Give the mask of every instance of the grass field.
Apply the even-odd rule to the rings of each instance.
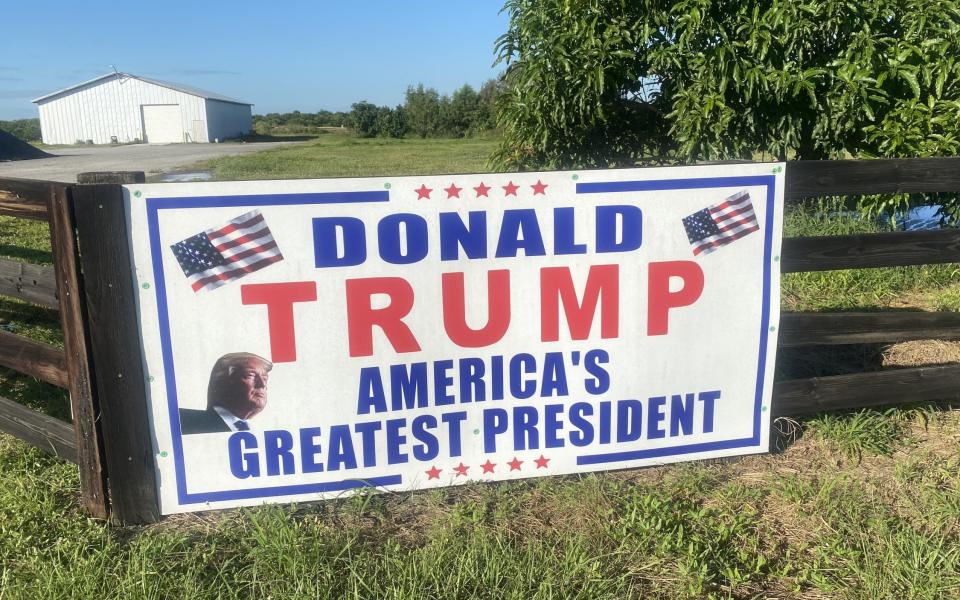
[[[284,148],[243,156],[226,157],[207,162],[205,166],[211,168],[216,179],[227,180],[405,175],[487,172],[486,162],[498,141],[493,138],[471,138],[456,140],[434,139],[406,139],[400,140],[380,138],[362,139],[343,134],[332,133],[319,136],[315,141],[292,148]]]
[[[84,517],[79,508],[76,468],[0,434],[0,598],[611,598],[960,598],[960,412],[935,405],[821,415],[801,421],[778,419],[776,452],[770,455],[583,476],[482,485],[415,493],[363,495],[310,506],[259,508],[170,518],[158,525],[141,528],[112,527]],[[489,140],[367,141],[325,136],[310,145],[215,161],[211,166],[219,178],[267,178],[483,171]],[[943,266],[787,275],[783,287],[784,307],[801,310],[905,306],[960,311],[957,264]],[[0,255],[36,262],[50,262],[44,225],[0,217]],[[882,226],[837,214],[833,205],[818,205],[789,214],[786,235],[877,231]],[[58,345],[59,333],[54,312],[0,298],[0,327]],[[0,394],[65,418],[70,412],[63,392],[0,369]],[[902,346],[856,349],[855,355],[892,365],[921,355],[960,360],[956,345],[925,355]]]

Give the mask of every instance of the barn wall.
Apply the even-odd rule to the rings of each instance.
[[[217,138],[221,140],[233,138],[250,133],[252,126],[252,106],[226,102],[210,99],[206,99],[206,110],[208,129],[208,140],[212,141]]]
[[[205,99],[129,77],[117,78],[110,77],[72,90],[63,95],[40,103],[39,107],[43,142],[50,144],[72,144],[81,141],[91,140],[95,143],[106,144],[111,142],[111,136],[116,136],[118,142],[125,143],[143,140],[144,132],[140,106],[146,104],[176,104],[180,106],[181,119],[186,141],[192,141],[195,120],[206,122]]]

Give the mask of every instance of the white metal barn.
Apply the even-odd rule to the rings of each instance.
[[[69,144],[93,142],[97,144],[142,142],[157,143],[210,142],[238,137],[250,132],[252,123],[251,104],[188,86],[141,77],[125,73],[111,73],[33,100],[38,105],[43,142],[47,144]]]

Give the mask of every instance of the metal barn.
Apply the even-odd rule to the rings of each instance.
[[[142,142],[155,143],[212,142],[241,136],[251,131],[252,104],[184,85],[114,72],[33,100],[38,105],[43,142],[47,144],[93,143],[98,144]]]

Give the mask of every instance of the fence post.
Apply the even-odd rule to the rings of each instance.
[[[52,185],[48,213],[57,289],[66,360],[73,427],[76,439],[82,502],[89,515],[105,519],[108,515],[107,472],[104,468],[103,443],[99,420],[100,416],[99,404],[93,385],[92,367],[89,358],[88,334],[83,301],[83,288],[79,273],[74,224],[69,198],[70,191],[66,186]]]
[[[129,242],[130,237],[121,184],[144,182],[144,173],[114,172],[110,173],[86,173],[78,175],[79,185],[73,188],[73,196],[96,386],[102,418],[101,424],[110,491],[110,503],[113,518],[123,523],[151,523],[159,519],[156,479],[146,396],[145,375],[141,357]]]

